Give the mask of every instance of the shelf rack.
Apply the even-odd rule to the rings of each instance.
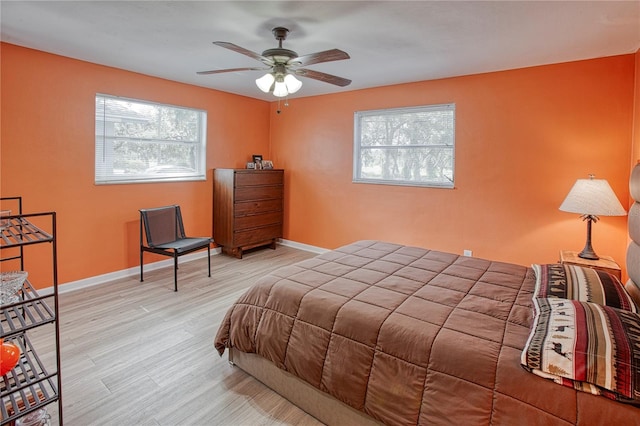
[[[8,256],[0,258],[0,262],[19,261],[20,270],[24,270],[24,247],[35,244],[50,243],[52,248],[52,267],[53,289],[52,294],[41,296],[28,279],[23,285],[20,300],[0,306],[0,337],[18,345],[21,351],[21,356],[17,365],[9,372],[0,378],[0,425],[11,424],[19,418],[57,401],[58,405],[58,424],[63,425],[61,386],[60,337],[59,320],[56,220],[56,212],[46,212],[27,214],[22,214],[22,197],[2,197],[2,203],[13,202],[17,204],[19,214],[1,218],[5,223],[0,233],[0,250],[4,256],[5,249],[12,253]],[[55,331],[55,366],[50,362],[44,362],[37,352],[28,335],[31,330],[52,323]],[[34,224],[34,220],[51,224],[49,233]],[[53,298],[53,309],[48,305],[47,300]]]

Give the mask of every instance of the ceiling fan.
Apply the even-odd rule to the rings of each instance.
[[[343,87],[350,84],[351,80],[321,72],[300,67],[326,62],[348,59],[351,58],[347,53],[339,49],[335,49],[299,56],[296,52],[282,47],[282,43],[287,37],[289,30],[283,27],[277,27],[271,30],[279,44],[277,48],[268,49],[259,54],[228,42],[216,41],[212,44],[246,55],[263,63],[267,67],[249,67],[196,72],[201,75],[241,71],[264,70],[269,71],[256,81],[257,86],[265,93],[273,92],[275,97],[283,97],[296,92],[303,85],[295,76],[299,76],[317,80]]]

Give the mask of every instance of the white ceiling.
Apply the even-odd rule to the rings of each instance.
[[[292,31],[283,45],[301,55],[336,48],[349,52],[351,59],[312,65],[307,68],[354,80],[349,86],[343,88],[301,77],[304,85],[292,98],[340,92],[379,86],[632,53],[640,49],[640,1],[324,1],[5,1],[0,2],[0,36],[2,41],[60,55],[172,80],[271,101],[276,99],[259,91],[253,81],[263,73],[250,71],[200,76],[195,71],[230,68],[261,66],[259,62],[238,53],[213,45],[212,41],[227,41],[258,53],[278,45],[270,30],[277,26],[287,27]]]

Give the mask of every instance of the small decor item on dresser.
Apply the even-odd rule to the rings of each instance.
[[[256,167],[256,163],[252,162],[248,162],[246,165],[246,168],[249,169],[255,169]]]
[[[21,354],[19,347],[13,343],[9,342],[4,342],[4,339],[0,339],[0,376],[3,376],[14,368],[18,362]]]
[[[263,159],[262,164],[263,169],[273,169],[273,165],[272,161],[268,160],[264,160]]]
[[[0,275],[1,280],[0,285],[0,305],[3,305],[15,302],[21,299],[19,293],[21,291],[23,284],[29,274],[25,271],[14,271],[10,272],[1,272]]]
[[[254,154],[252,157],[255,164],[255,169],[260,169],[264,168],[262,166],[263,156]]]

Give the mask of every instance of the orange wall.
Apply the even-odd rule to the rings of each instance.
[[[586,225],[574,215],[557,210],[575,180],[591,173],[608,180],[621,200],[628,200],[628,166],[639,153],[638,130],[632,145],[634,92],[638,127],[638,78],[634,73],[640,54],[401,85],[290,100],[281,115],[276,114],[276,102],[269,103],[61,57],[1,43],[0,190],[2,196],[23,195],[26,212],[53,210],[58,211],[60,283],[68,282],[138,266],[138,208],[175,203],[183,206],[187,230],[194,234],[211,234],[211,173],[206,182],[96,186],[93,182],[94,129],[94,95],[98,92],[205,109],[208,113],[207,168],[242,167],[253,152],[267,154],[286,171],[285,239],[332,249],[357,239],[376,238],[460,253],[469,248],[477,256],[525,264],[556,261],[558,249],[582,249]],[[353,111],[452,102],[456,103],[456,186],[454,190],[358,184],[352,184]],[[626,241],[626,218],[605,217],[594,226],[594,248],[598,253],[611,255],[623,264]],[[40,273],[37,254],[27,258],[29,272]]]
[[[620,200],[627,201],[634,90],[634,55],[614,57],[385,87],[291,100],[290,106],[277,116],[275,103],[271,105],[272,152],[275,165],[286,169],[286,202],[285,239],[331,249],[358,239],[381,239],[458,253],[469,248],[475,256],[525,264],[557,261],[559,249],[581,250],[585,243],[586,225],[576,215],[558,211],[559,206],[575,181],[592,173],[609,181]],[[442,103],[456,103],[456,145],[455,190],[352,183],[353,141],[353,116],[355,111]],[[605,217],[593,227],[593,245],[597,253],[611,255],[623,264],[626,241],[626,217]]]
[[[138,209],[175,203],[181,205],[187,232],[194,235],[212,235],[212,167],[241,167],[255,153],[268,153],[269,103],[226,93],[178,83],[75,60],[7,44],[1,44],[1,182],[0,191],[3,196],[23,195],[24,212],[56,210],[58,217],[59,251],[59,282],[64,283],[137,266],[139,257]],[[95,93],[104,93],[208,110],[207,141],[207,182],[107,185],[95,186],[94,181],[94,149]],[[40,247],[27,251],[27,268],[32,276],[47,276],[43,280],[33,279],[41,288],[50,285],[50,273],[40,269]],[[148,256],[149,261],[166,258]],[[3,269],[16,267],[3,264]]]

